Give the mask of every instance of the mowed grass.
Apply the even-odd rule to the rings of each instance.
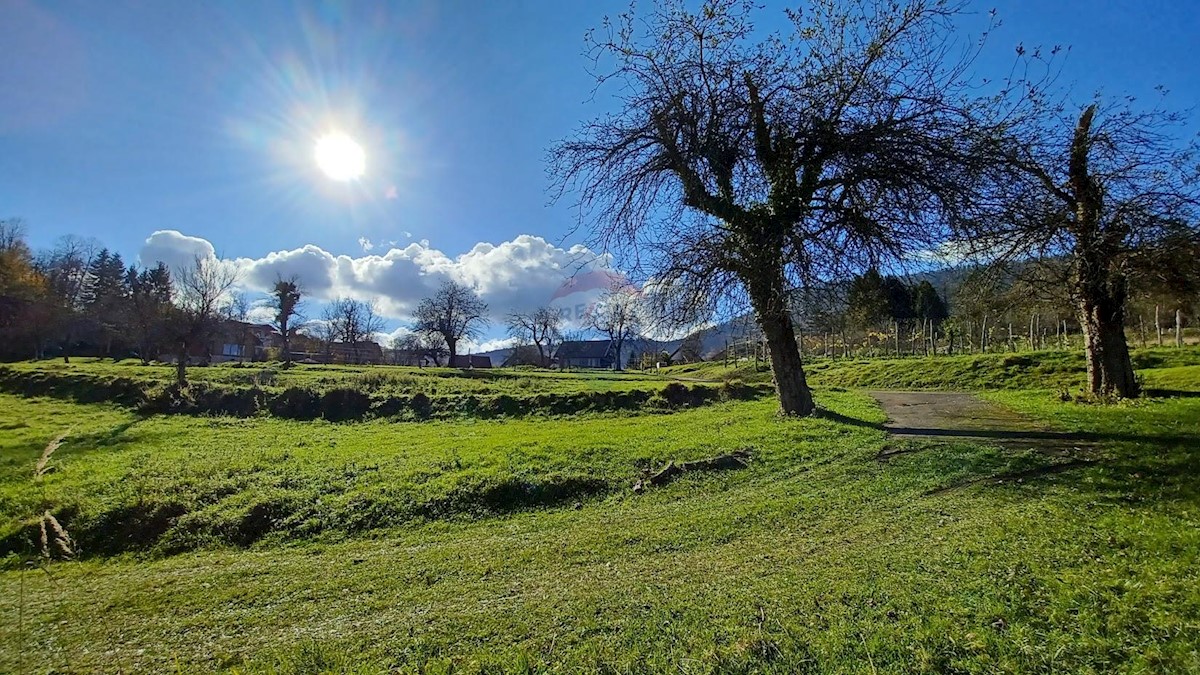
[[[529,421],[328,424],[265,419],[137,418],[111,407],[3,397],[3,516],[13,523],[44,505],[76,504],[79,519],[113,505],[206,496],[190,519],[232,523],[266,495],[283,492],[325,526],[312,531],[288,526],[241,545],[218,536],[193,538],[174,556],[161,549],[51,564],[49,573],[11,569],[0,574],[0,671],[131,672],[818,672],[1196,672],[1200,663],[1200,398],[1185,397],[1108,407],[1059,402],[1051,391],[995,393],[996,400],[1065,429],[1109,436],[1079,453],[1090,465],[1039,475],[1036,467],[1063,462],[1059,455],[967,443],[914,443],[911,451],[880,461],[882,413],[861,393],[818,390],[818,400],[833,416],[781,421],[771,400],[722,404],[668,415],[600,416]],[[509,510],[480,506],[437,514],[369,510],[377,505],[430,503],[481,481],[542,481],[554,475],[595,478],[604,488],[563,502],[525,504]],[[642,467],[741,447],[756,450],[747,470],[695,475],[636,496],[627,488]],[[74,423],[73,435],[51,460],[55,468],[38,487],[29,478],[44,443]],[[393,514],[356,528],[363,512]]]
[[[763,464],[787,463],[820,430],[831,431],[830,423],[812,428],[770,423],[771,403],[743,409],[720,403],[715,410],[673,415],[596,415],[555,422],[540,420],[333,424],[261,418],[170,416],[140,417],[111,408],[3,395],[0,399],[21,433],[0,440],[0,514],[5,514],[0,540],[11,550],[27,537],[35,525],[23,519],[51,506],[87,552],[108,554],[136,550],[174,552],[219,543],[248,544],[268,536],[274,540],[319,535],[343,536],[420,520],[479,517],[539,506],[568,504],[606,493],[628,490],[645,470],[660,468],[671,460],[690,460],[748,448]],[[69,429],[70,434],[51,459],[53,472],[37,483],[28,480],[48,439]],[[80,414],[90,415],[87,425],[72,426]],[[834,403],[846,400],[845,394],[830,397]]]
[[[1042,351],[887,358],[834,359],[821,357],[808,359],[805,366],[809,381],[816,386],[879,389],[922,390],[1019,390],[1023,389],[1080,392],[1085,384],[1086,365],[1081,350],[1047,350]],[[1200,347],[1134,349],[1131,354],[1135,370],[1150,394],[1180,392],[1200,392]],[[770,369],[765,364],[756,369],[753,363],[744,361],[729,365],[717,361],[673,366],[662,370],[668,376],[715,380],[739,379],[748,382],[770,382]]]
[[[618,373],[607,371],[555,371],[520,368],[501,368],[466,370],[446,368],[422,368],[402,366],[299,364],[285,369],[278,363],[226,363],[206,367],[196,366],[187,368],[189,381],[216,385],[253,386],[276,388],[297,387],[323,391],[335,388],[352,388],[359,391],[398,394],[452,395],[527,394],[619,391],[660,388],[672,378],[650,373]],[[175,380],[174,366],[159,364],[142,365],[138,360],[129,359],[118,362],[93,358],[75,358],[69,363],[53,360],[18,362],[2,366],[21,372],[88,375],[100,378],[125,378],[154,385],[166,386]]]

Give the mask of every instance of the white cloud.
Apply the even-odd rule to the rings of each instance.
[[[375,246],[375,244],[371,242],[371,240],[365,237],[359,237],[358,242],[360,246],[364,252],[368,252],[372,250]]]
[[[517,344],[517,340],[510,338],[504,338],[485,341],[479,344],[470,343],[466,346],[470,353],[481,353],[512,348]]]
[[[153,233],[147,238],[139,255],[142,265],[151,266],[161,262],[173,270],[188,266],[193,262],[196,256],[207,258],[216,256],[214,246],[205,239],[186,235],[174,230],[161,230]]]
[[[260,299],[253,304],[247,312],[246,321],[258,324],[270,324],[274,321],[275,315],[275,310],[271,305],[269,299]]]
[[[277,277],[297,277],[308,298],[319,301],[345,295],[368,301],[376,300],[381,314],[392,319],[407,320],[421,299],[432,295],[444,280],[453,280],[474,287],[489,305],[495,333],[508,312],[527,310],[543,305],[576,301],[574,281],[609,266],[610,259],[579,245],[565,249],[536,236],[522,235],[498,244],[481,242],[454,258],[430,246],[427,240],[382,250],[377,244],[360,256],[336,255],[310,243],[295,249],[270,252],[260,258],[239,258],[226,261],[240,268],[239,284],[249,291],[267,292]],[[204,239],[165,229],[151,234],[140,253],[143,264],[159,259],[170,265],[186,264],[196,255],[216,255],[213,245]]]

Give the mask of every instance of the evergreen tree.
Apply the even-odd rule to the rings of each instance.
[[[870,268],[864,273],[853,278],[850,284],[847,296],[848,311],[852,325],[860,329],[869,329],[877,325],[890,316],[891,309],[884,280],[876,268]]]
[[[111,355],[113,342],[122,338],[123,328],[127,319],[127,303],[129,292],[124,264],[119,253],[111,253],[105,248],[98,253],[89,266],[84,297],[84,314],[97,331],[97,337],[104,355]]]
[[[143,363],[147,363],[161,352],[163,344],[165,324],[171,306],[172,288],[171,276],[167,267],[161,261],[156,267],[139,270],[134,266],[130,266],[126,272],[125,282],[129,290],[128,301],[126,305],[127,323],[131,340],[135,345],[139,356]]]
[[[932,321],[935,324],[939,324],[948,317],[948,310],[945,302],[931,283],[927,280],[923,280],[912,289],[912,302],[914,314],[918,318]]]

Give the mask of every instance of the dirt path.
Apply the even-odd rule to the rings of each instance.
[[[885,427],[892,433],[898,435],[960,435],[952,432],[1024,432],[1042,430],[1038,425],[1012,411],[981,399],[970,393],[949,392],[873,391],[869,393],[879,403],[889,417]]]
[[[892,436],[920,439],[965,439],[1053,450],[1074,449],[1086,440],[1085,435],[1050,431],[1043,425],[996,404],[983,400],[972,394],[960,392],[928,392],[874,391],[869,393],[881,406],[889,418],[884,427]]]

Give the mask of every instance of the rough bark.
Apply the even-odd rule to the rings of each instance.
[[[1074,200],[1075,256],[1072,272],[1072,292],[1083,333],[1087,368],[1088,389],[1092,394],[1103,396],[1134,397],[1139,393],[1124,333],[1126,294],[1126,280],[1119,268],[1114,268],[1120,232],[1107,230],[1101,224],[1104,192],[1089,170],[1090,132],[1095,110],[1093,105],[1081,115],[1072,144],[1069,171],[1069,187]]]
[[[280,324],[283,353],[283,361],[284,367],[291,367],[292,364],[290,328],[288,324],[288,320],[286,318],[279,322]]]
[[[1134,397],[1139,393],[1124,333],[1123,303],[1117,303],[1111,298],[1098,298],[1080,301],[1078,305],[1085,346],[1088,388],[1092,394],[1105,396]]]
[[[1175,347],[1183,347],[1182,320],[1182,310],[1177,308],[1175,315]]]
[[[750,285],[752,302],[767,344],[781,412],[785,415],[805,416],[814,413],[815,407],[811,390],[808,385],[797,343],[795,328],[786,301],[786,292],[781,273],[778,278],[770,279],[757,278]]]

